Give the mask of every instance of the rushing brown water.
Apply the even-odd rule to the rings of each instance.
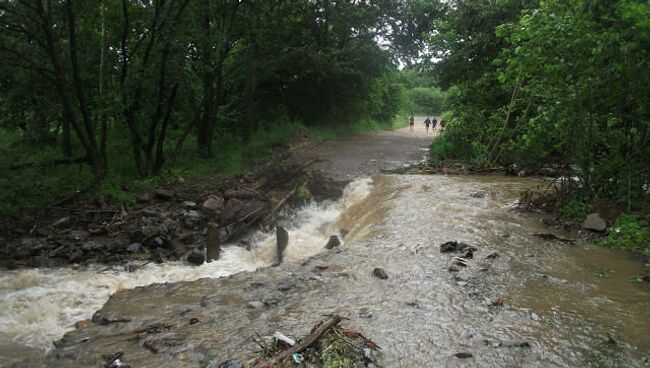
[[[355,184],[355,195],[348,195],[336,206],[313,206],[315,213],[328,213],[320,217],[299,212],[290,228],[289,263],[219,279],[205,278],[189,282],[155,285],[119,293],[111,298],[99,313],[131,320],[127,323],[86,328],[67,334],[58,352],[73,360],[49,360],[50,366],[101,366],[102,354],[124,351],[124,362],[135,367],[203,367],[206,362],[245,357],[257,348],[250,340],[257,333],[266,336],[278,331],[297,335],[304,334],[326,314],[338,313],[349,318],[348,325],[361,331],[382,346],[380,363],[387,367],[648,367],[650,356],[650,288],[632,279],[644,272],[643,265],[628,254],[588,245],[545,241],[531,234],[547,231],[538,215],[515,210],[514,204],[520,192],[540,183],[536,180],[505,177],[381,176]],[[228,259],[188,273],[188,266],[176,265],[168,273],[193,275],[187,279],[220,275],[269,265],[272,261],[272,233],[255,236],[257,248],[237,256],[238,268]],[[155,354],[142,347],[142,341],[128,341],[133,332],[161,321],[172,327],[158,336],[179,342],[166,352]],[[456,273],[447,271],[453,256],[439,253],[439,244],[451,240],[465,241],[480,247],[467,267]],[[341,248],[317,254],[327,236],[342,228],[349,231]],[[390,278],[379,281],[370,274],[375,267],[384,267]],[[477,189],[489,194],[483,199],[469,196]],[[250,301],[264,302],[264,308],[248,308]],[[459,352],[472,353],[472,358],[460,359],[454,355]],[[492,251],[500,255],[495,259],[485,259]],[[13,334],[3,332],[3,338],[11,339]]]

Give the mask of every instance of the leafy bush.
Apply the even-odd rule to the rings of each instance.
[[[577,198],[572,198],[556,210],[557,214],[563,218],[567,220],[575,222],[579,222],[583,220],[587,215],[588,207],[584,202]]]
[[[622,214],[617,220],[615,225],[602,242],[604,245],[616,248],[628,249],[642,252],[645,254],[650,256],[650,232],[647,227],[641,227],[636,216],[631,214]]]

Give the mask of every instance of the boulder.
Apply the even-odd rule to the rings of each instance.
[[[332,235],[325,246],[326,249],[332,249],[341,245],[340,239],[336,235]]]
[[[205,257],[204,253],[200,250],[196,249],[192,249],[194,250],[190,251],[187,257],[187,260],[190,264],[198,266],[202,265],[205,261]]]
[[[244,203],[237,199],[233,198],[226,201],[221,212],[220,220],[222,225],[228,225],[235,221],[239,212],[244,207]]]
[[[482,198],[480,199],[487,197],[487,193],[483,191],[475,191],[477,192],[472,192],[470,195],[470,197],[475,198]]]
[[[583,228],[590,231],[599,232],[603,232],[607,229],[607,225],[604,219],[597,213],[590,213],[586,218],[583,223]]]
[[[141,250],[142,244],[140,243],[135,242],[130,244],[129,244],[126,249],[128,252],[133,253],[139,252]]]
[[[224,206],[224,200],[220,197],[216,197],[212,196],[207,199],[202,203],[201,207],[201,211],[205,213],[206,215],[214,218],[219,217]]]
[[[164,189],[157,189],[153,192],[155,197],[161,200],[170,200],[174,198],[175,197],[175,193],[173,191]]]
[[[388,275],[384,269],[382,268],[375,268],[372,273],[373,276],[380,279],[388,279]]]

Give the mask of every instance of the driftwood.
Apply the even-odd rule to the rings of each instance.
[[[259,361],[252,365],[253,368],[264,368],[277,366],[285,360],[293,355],[293,354],[302,352],[311,346],[321,338],[326,333],[328,329],[337,325],[344,319],[338,315],[334,315],[319,326],[308,336],[298,344],[282,352],[274,357],[269,361]]]
[[[18,163],[9,166],[9,170],[19,170],[31,168],[41,168],[60,165],[68,164],[89,162],[89,158],[86,156],[81,156],[83,157],[71,158],[56,159],[40,162]]]

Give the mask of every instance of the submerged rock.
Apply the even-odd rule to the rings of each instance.
[[[584,229],[596,232],[603,232],[607,229],[607,225],[604,219],[597,213],[590,213],[584,221],[582,225]]]
[[[481,199],[487,197],[487,193],[483,191],[475,191],[477,192],[472,192],[470,195],[470,197],[474,198],[478,198]]]
[[[459,353],[455,353],[454,356],[460,359],[467,359],[473,357],[473,354],[468,352],[457,352]]]
[[[373,276],[380,279],[388,279],[388,275],[384,269],[382,268],[375,268],[372,273]]]
[[[455,252],[474,252],[478,250],[476,247],[462,242],[452,241],[443,243],[440,247],[440,253]]]
[[[501,255],[497,252],[494,252],[490,253],[487,257],[486,255],[486,259],[495,259],[499,257]]]

